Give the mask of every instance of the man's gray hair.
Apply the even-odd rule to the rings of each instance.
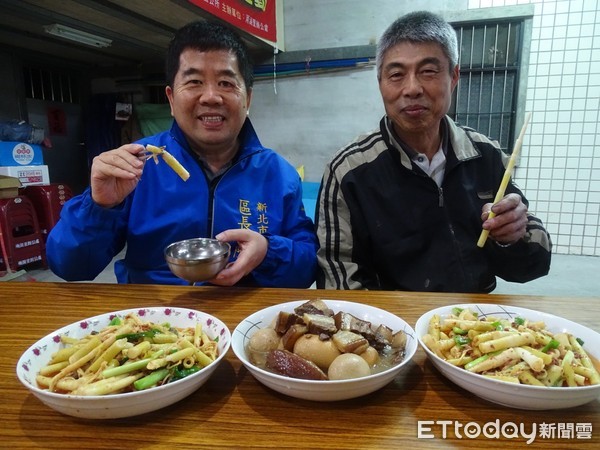
[[[378,80],[381,76],[382,62],[387,51],[394,46],[402,42],[423,43],[431,42],[438,43],[449,60],[450,66],[450,72],[458,63],[458,47],[456,33],[450,24],[440,17],[428,11],[417,11],[405,15],[399,18],[388,27],[381,37],[377,45],[376,54],[376,64]]]

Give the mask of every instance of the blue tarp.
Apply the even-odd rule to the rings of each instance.
[[[317,199],[320,183],[316,182],[302,182],[303,196],[303,201],[305,209],[307,216],[311,218],[314,222],[315,212]]]

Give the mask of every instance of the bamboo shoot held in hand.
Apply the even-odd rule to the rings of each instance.
[[[505,191],[511,179],[513,170],[517,160],[522,144],[524,135],[532,113],[529,113],[526,118],[516,142],[510,158],[507,165],[499,188],[497,192],[493,203],[496,204],[504,197]],[[489,230],[483,228],[476,246],[483,248],[489,234]],[[495,217],[495,213],[490,210],[488,215],[488,219]]]
[[[172,156],[169,152],[165,150],[165,147],[158,147],[150,144],[146,145],[146,150],[152,153],[155,163],[159,163],[157,157],[159,154],[167,164],[185,181],[190,177],[189,172],[178,162],[176,158]]]

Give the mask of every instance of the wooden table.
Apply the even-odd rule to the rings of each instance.
[[[470,448],[496,448],[500,446],[531,448],[600,448],[600,399],[574,409],[554,411],[526,411],[511,409],[483,401],[448,381],[428,361],[420,347],[409,367],[392,383],[367,397],[332,403],[323,403],[299,400],[275,392],[256,382],[231,351],[209,381],[191,396],[170,407],[138,417],[100,421],[80,419],[60,414],[44,405],[20,384],[15,374],[16,361],[28,347],[53,330],[81,319],[111,311],[140,306],[174,306],[198,309],[219,317],[232,330],[246,316],[267,306],[294,300],[318,298],[340,299],[371,304],[399,315],[413,326],[420,315],[433,308],[449,304],[471,302],[507,304],[546,311],[598,330],[600,323],[600,298],[565,298],[495,295],[477,295],[272,289],[239,289],[73,283],[11,283],[0,284],[0,448],[100,448],[123,449],[158,448],[311,448],[328,449],[465,447]],[[470,422],[482,430],[487,423],[523,426],[527,434],[536,423],[539,431],[530,446],[520,433],[513,438],[492,439],[480,434],[478,439],[468,438],[462,430]],[[574,434],[577,424],[591,424],[591,439],[583,439]],[[554,439],[540,437],[540,426],[543,422],[554,427]],[[572,436],[559,435],[558,427],[573,427]],[[419,438],[419,422],[422,436],[429,435],[433,438]]]

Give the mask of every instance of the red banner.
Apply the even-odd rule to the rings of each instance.
[[[47,116],[48,122],[49,134],[55,136],[67,136],[67,123],[66,114],[64,110],[60,108],[53,107],[49,107],[47,110]]]
[[[277,42],[276,21],[276,0],[189,0],[189,2],[222,19],[238,28],[257,36],[273,42]]]

